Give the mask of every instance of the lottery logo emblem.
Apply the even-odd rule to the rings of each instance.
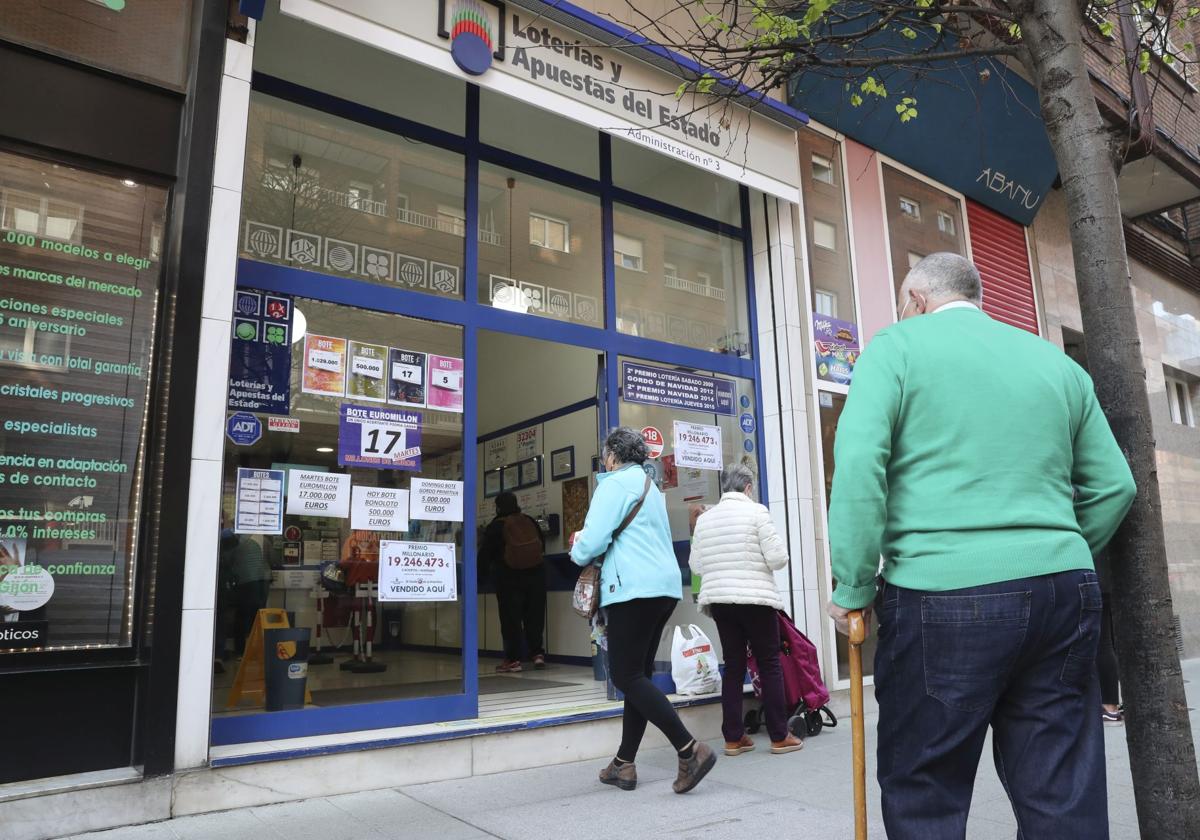
[[[350,272],[354,270],[356,263],[356,253],[352,246],[341,243],[336,243],[327,246],[326,260],[327,264],[336,270],[344,272]]]
[[[258,337],[258,325],[256,321],[248,319],[239,319],[235,321],[234,333],[237,339],[245,341],[255,341]]]
[[[430,287],[435,291],[447,294],[457,294],[459,290],[459,271],[458,267],[437,263],[430,263]]]
[[[273,320],[286,320],[288,317],[288,303],[286,300],[277,298],[268,298],[266,305],[266,317]]]
[[[277,258],[281,255],[282,235],[282,229],[275,226],[261,224],[254,222],[248,222],[246,230],[245,249],[255,256],[260,257],[272,257]]]
[[[397,253],[396,257],[398,269],[397,273],[400,281],[411,288],[423,288],[426,284],[426,262],[422,259]]]
[[[236,307],[238,314],[245,316],[256,316],[259,314],[260,300],[259,295],[247,292],[242,292],[237,294]]]
[[[479,0],[458,0],[451,21],[450,37],[451,43],[451,56],[458,67],[465,73],[476,76],[481,75],[491,67],[493,55],[492,26],[489,17]]]
[[[266,324],[264,327],[264,341],[269,344],[283,346],[288,345],[288,330],[286,326],[282,324]]]
[[[598,308],[597,301],[592,297],[580,295],[575,295],[575,312],[578,320],[590,323],[594,323],[598,321]]]
[[[383,252],[372,249],[364,249],[364,273],[370,277],[377,279],[391,279],[391,253]]]
[[[302,233],[297,231],[289,230],[287,251],[289,259],[299,265],[318,265],[320,260],[320,237]]]
[[[563,318],[570,318],[572,310],[570,293],[551,288],[547,292],[547,311],[552,315]]]

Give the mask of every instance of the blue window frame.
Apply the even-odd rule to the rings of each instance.
[[[593,179],[482,143],[479,138],[479,87],[467,85],[466,136],[459,136],[274,77],[255,72],[251,88],[270,96],[465,155],[464,299],[457,300],[243,258],[237,264],[237,286],[322,300],[331,303],[461,325],[465,366],[463,431],[465,498],[477,498],[476,366],[478,331],[486,330],[596,349],[606,354],[606,380],[599,389],[607,408],[608,428],[619,423],[618,357],[625,356],[752,380],[755,393],[755,455],[762,462],[762,401],[752,244],[750,240],[750,196],[748,187],[740,186],[741,226],[734,226],[613,186],[610,135],[597,132],[600,179]],[[479,167],[482,160],[598,196],[601,202],[605,321],[603,329],[494,308],[479,302],[477,276],[479,256]],[[618,332],[613,219],[614,202],[739,240],[743,247],[751,344],[751,358],[712,352]],[[213,718],[212,744],[218,746],[478,717],[478,636],[475,528],[463,527],[463,694]],[[760,498],[767,503],[765,471],[760,469]]]

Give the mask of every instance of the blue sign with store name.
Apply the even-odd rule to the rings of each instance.
[[[228,418],[226,428],[226,435],[235,445],[244,446],[253,445],[262,437],[262,423],[255,415],[245,412],[237,412]]]
[[[622,399],[627,402],[646,404],[728,416],[735,416],[735,390],[733,381],[676,370],[625,362],[622,365]]]
[[[755,421],[753,416],[748,413],[744,413],[739,416],[740,427],[745,434],[752,434],[755,430]]]
[[[919,62],[874,70],[870,73],[888,93],[884,98],[860,90],[865,73],[824,67],[794,76],[789,86],[789,104],[806,112],[811,118],[938,181],[1021,224],[1030,225],[1057,176],[1057,164],[1044,127],[1036,88],[998,59],[970,57],[924,65]],[[915,55],[924,49],[934,49],[933,32],[923,32],[915,39],[907,39],[896,28],[881,30],[858,45],[863,54],[893,51]],[[895,109],[906,96],[915,100],[916,117],[902,124]],[[857,107],[850,101],[855,95],[864,100]],[[862,29],[861,19],[845,26]]]

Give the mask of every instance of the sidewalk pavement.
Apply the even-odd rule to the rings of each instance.
[[[598,840],[676,837],[733,839],[779,836],[853,838],[851,744],[845,693],[834,704],[844,723],[811,739],[800,753],[772,757],[765,734],[756,735],[757,751],[733,758],[721,756],[713,772],[693,793],[677,796],[669,788],[675,773],[675,757],[670,749],[645,750],[638,758],[639,786],[633,793],[599,785],[596,776],[603,762],[590,761],[395,789],[389,789],[182,818],[160,823],[77,836],[75,840],[376,840],[387,838],[454,840],[501,838],[505,840]],[[1016,824],[992,764],[989,743],[979,770],[967,836],[971,840],[1010,840],[1016,835]],[[1112,840],[1139,838],[1123,727],[1105,727]],[[869,691],[867,712],[868,786],[872,838],[884,838],[874,777],[874,730],[877,717]],[[1200,659],[1184,663],[1194,736],[1200,733]]]

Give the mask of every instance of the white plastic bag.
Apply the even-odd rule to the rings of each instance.
[[[683,628],[675,626],[672,647],[672,676],[677,694],[694,696],[719,692],[721,683],[719,665],[712,643],[700,628],[693,624],[688,626],[692,638],[684,638]]]

